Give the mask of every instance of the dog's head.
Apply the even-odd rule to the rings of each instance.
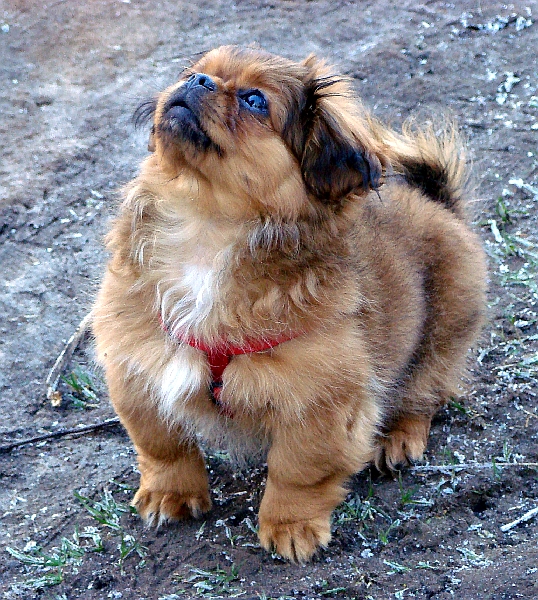
[[[163,166],[173,174],[185,169],[194,170],[212,185],[244,198],[251,209],[264,212],[297,215],[308,201],[340,206],[348,195],[379,187],[384,159],[382,149],[369,130],[368,122],[346,79],[334,76],[325,64],[312,55],[299,64],[260,50],[225,46],[209,52],[183,74],[179,81],[154,98],[140,105],[135,114],[138,123],[153,117],[150,148]]]

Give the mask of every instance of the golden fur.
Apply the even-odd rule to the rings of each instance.
[[[111,399],[137,450],[142,480],[133,502],[144,519],[157,523],[207,511],[211,505],[204,463],[195,434],[250,450],[267,451],[268,479],[258,518],[261,544],[292,560],[304,561],[330,540],[330,514],[345,496],[345,481],[370,463],[389,468],[422,456],[434,412],[456,390],[468,349],[480,330],[484,314],[485,276],[484,257],[478,240],[465,223],[465,157],[454,129],[393,132],[374,121],[356,99],[348,83],[313,56],[298,64],[258,50],[223,47],[208,53],[174,84],[138,109],[137,119],[152,118],[151,155],[142,163],[140,174],[128,185],[120,212],[107,239],[111,258],[93,313],[98,356],[105,367]],[[291,334],[297,336],[267,351],[234,356],[224,373],[221,400],[233,418],[226,416],[209,396],[210,372],[206,354],[180,341],[186,334],[210,345],[225,341],[234,345]]]

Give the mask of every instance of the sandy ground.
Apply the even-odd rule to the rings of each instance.
[[[264,469],[236,471],[218,449],[208,452],[215,508],[205,522],[190,522],[156,532],[145,530],[126,507],[137,481],[131,444],[119,426],[27,446],[0,454],[0,589],[4,598],[81,598],[168,599],[198,596],[260,598],[538,598],[538,517],[504,530],[500,528],[538,506],[538,385],[537,273],[538,137],[538,3],[367,1],[158,1],[142,0],[0,1],[0,269],[0,444],[112,417],[100,377],[91,363],[91,341],[84,340],[64,374],[77,373],[78,392],[62,383],[63,403],[55,408],[45,399],[45,377],[64,344],[88,310],[106,259],[101,240],[118,200],[117,190],[135,174],[139,160],[146,154],[146,132],[135,133],[129,120],[136,103],[172,82],[191,57],[224,43],[259,44],[268,50],[299,60],[312,51],[329,59],[355,80],[356,89],[377,116],[397,125],[411,114],[453,113],[468,138],[474,165],[476,226],[482,234],[491,265],[490,321],[480,345],[469,359],[474,376],[463,395],[437,416],[423,468],[405,470],[397,481],[366,472],[353,479],[347,501],[335,515],[332,544],[305,567],[290,565],[259,550],[254,531]]]

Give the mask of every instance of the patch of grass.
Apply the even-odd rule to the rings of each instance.
[[[247,541],[241,543],[241,547],[260,548],[260,545],[258,541],[258,528],[254,526],[254,525],[249,517],[247,517],[242,520],[241,524],[245,526],[248,531],[252,534],[254,534],[254,541],[248,541],[247,536],[240,536],[244,539],[247,539]],[[253,536],[249,536],[251,540]]]
[[[486,240],[485,247],[489,255],[497,265],[497,273],[500,284],[505,289],[513,302],[507,307],[505,317],[516,329],[516,335],[521,336],[521,330],[533,326],[536,322],[536,313],[527,308],[538,300],[538,242],[534,236],[526,236],[518,230],[514,233],[510,231],[517,215],[529,215],[529,210],[510,207],[508,201],[501,197],[497,201],[495,208],[497,218],[482,222],[482,225],[489,226],[494,240]],[[508,382],[514,379],[533,381],[538,377],[538,357],[534,354],[523,356],[517,364],[511,364],[509,370],[500,365],[499,377]],[[508,182],[538,200],[538,189],[519,179],[513,179]],[[500,337],[504,336],[503,330]]]
[[[404,486],[401,472],[399,472],[398,479],[400,494],[400,504],[402,508],[411,507],[431,507],[434,501],[423,498],[416,498],[416,494],[420,491],[421,487],[417,485],[407,489]],[[409,513],[401,512],[400,514],[407,518],[414,516],[416,512],[412,511]]]
[[[337,509],[335,515],[335,523],[344,523],[352,521],[366,526],[366,521],[373,521],[379,515],[385,518],[389,518],[383,511],[374,505],[374,492],[372,483],[370,479],[369,484],[368,492],[365,498],[361,499],[359,495],[355,494],[350,498],[346,499]]]
[[[416,566],[417,569],[422,569],[435,570],[440,568],[438,564],[435,565],[430,563],[429,561],[419,561]],[[439,561],[435,561],[436,563]]]
[[[334,515],[334,522],[337,524],[356,523],[358,527],[357,535],[364,540],[369,538],[371,543],[376,544],[376,540],[385,546],[388,543],[390,535],[401,525],[401,519],[395,519],[389,514],[376,505],[373,494],[373,485],[370,483],[368,494],[364,500],[357,494],[347,498],[337,509]],[[402,501],[406,504],[424,504],[421,500],[414,501],[412,498],[416,490],[402,490]]]
[[[99,402],[99,398],[96,392],[96,386],[92,374],[78,365],[70,374],[61,378],[71,391],[68,395],[68,397],[76,408],[84,409],[88,409],[97,407]]]
[[[496,458],[492,458],[492,469],[493,479],[497,481],[501,479],[502,471],[497,464]]]
[[[335,587],[337,588],[332,588],[324,590],[319,592],[320,596],[325,597],[329,597],[334,595],[338,593],[346,591],[346,587]],[[328,585],[326,581],[323,581],[324,585],[326,586]]]
[[[530,355],[521,357],[520,360],[508,362],[509,363],[502,364],[495,368],[499,380],[509,382],[516,380],[525,381],[534,381],[538,376],[538,354],[532,352]],[[525,351],[526,348],[520,346],[516,351],[518,352]],[[513,353],[510,353],[510,349],[505,346],[505,351],[513,356]],[[525,341],[529,340],[525,337]]]
[[[216,520],[215,526],[219,527],[223,527],[226,537],[230,543],[233,548],[239,540],[244,539],[244,536],[237,534],[233,534],[230,526],[223,520]]]
[[[109,482],[110,483],[116,486],[125,493],[134,494],[138,488],[135,486],[118,481],[114,479],[110,479]]]
[[[401,522],[398,518],[390,523],[387,529],[381,530],[379,531],[378,536],[379,541],[384,545],[387,545],[389,541],[389,537],[392,532],[400,526]]]
[[[482,567],[491,565],[491,560],[485,558],[483,554],[478,554],[471,549],[464,546],[465,547],[457,547],[456,550],[461,553],[465,561],[469,563],[474,566],[480,566]]]
[[[13,557],[29,568],[31,574],[30,578],[25,580],[23,586],[38,589],[56,585],[64,581],[64,573],[80,565],[84,556],[88,552],[102,552],[104,548],[99,532],[95,528],[87,527],[81,533],[76,528],[72,540],[62,536],[59,548],[55,547],[47,551],[36,544],[21,550],[7,546],[6,551]]]
[[[254,526],[254,525],[249,517],[247,517],[242,521],[249,530],[251,532],[255,535],[257,536],[259,532],[258,533],[258,528]]]
[[[141,559],[140,566],[145,564],[144,558],[147,554],[147,548],[140,543],[134,536],[126,532],[121,523],[121,518],[124,513],[136,514],[136,509],[129,505],[122,503],[116,501],[110,491],[105,490],[100,500],[94,501],[78,492],[74,492],[75,496],[97,522],[111,530],[112,535],[119,538],[117,547],[119,552],[119,563],[122,574],[125,559],[134,553]]]
[[[82,505],[86,508],[90,515],[102,525],[116,531],[122,529],[121,522],[121,516],[125,513],[136,514],[136,509],[123,503],[119,503],[115,500],[110,491],[105,490],[100,501],[93,501],[89,498],[84,496],[75,490],[74,494],[75,498],[80,501]]]
[[[538,299],[538,283],[537,279],[538,267],[538,245],[530,239],[524,237],[519,233],[514,234],[506,231],[505,227],[509,222],[506,214],[505,221],[501,221],[500,228],[496,220],[492,219],[487,222],[495,239],[495,245],[490,241],[486,241],[486,249],[491,258],[498,264],[498,272],[501,285],[509,289],[523,287],[534,299]],[[525,301],[525,298],[521,298],[516,294],[512,294],[517,301]],[[511,259],[507,265],[507,259]]]
[[[458,461],[454,455],[451,449],[447,447],[443,448],[441,453],[442,459],[441,464],[444,465],[454,465],[458,464]]]
[[[420,488],[420,486],[413,486],[412,488],[406,489],[404,487],[401,472],[399,472],[398,481],[400,492],[400,502],[402,506],[407,506],[405,505],[420,503],[413,500],[414,497]]]
[[[456,400],[451,400],[448,406],[452,408],[463,415],[468,416],[472,413],[460,402]]]
[[[379,508],[374,505],[372,498],[369,497],[363,500],[357,495],[355,495],[341,504],[336,512],[335,519],[336,523],[344,523],[352,521],[367,527],[367,521],[374,521],[377,516],[388,518],[387,514]]]
[[[497,200],[495,210],[503,225],[509,224],[513,223],[511,217],[508,211],[507,205],[502,197],[499,197]]]
[[[511,462],[513,454],[513,450],[508,441],[506,439],[503,443],[503,457],[506,462]]]
[[[410,571],[411,569],[410,568],[393,561],[385,560],[383,560],[383,563],[389,567],[390,569],[391,570],[387,572],[388,575],[405,573]]]
[[[229,570],[223,569],[218,566],[212,570],[208,570],[192,567],[188,572],[192,574],[181,581],[182,583],[188,584],[193,588],[197,595],[207,598],[235,598],[243,595],[247,593],[235,584],[239,581],[239,572],[236,565],[232,564]]]
[[[66,573],[75,572],[77,567],[81,565],[85,555],[91,552],[105,552],[105,546],[101,530],[95,526],[87,526],[81,532],[76,525],[72,539],[61,537],[60,548],[56,547],[47,550],[35,544],[28,544],[26,548],[22,550],[10,547],[5,548],[7,552],[29,568],[31,577],[22,582],[22,586],[36,589],[53,586],[62,582]],[[121,523],[121,516],[126,513],[137,512],[129,506],[117,502],[109,491],[105,491],[100,500],[94,501],[77,492],[73,493],[100,526],[107,528],[110,536],[117,539],[118,561],[122,575],[125,560],[135,553],[141,560],[138,566],[143,566],[147,550],[134,536],[125,531]]]

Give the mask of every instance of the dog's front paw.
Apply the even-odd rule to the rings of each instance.
[[[261,544],[266,550],[275,552],[285,558],[294,562],[303,563],[309,560],[319,547],[326,547],[331,539],[330,524],[329,518],[318,518],[288,523],[273,523],[260,520],[259,535]]]
[[[374,461],[376,468],[380,471],[388,470],[393,471],[400,466],[420,459],[425,451],[430,428],[430,419],[418,417],[401,418],[387,434],[378,438]]]
[[[175,521],[184,519],[192,516],[196,519],[202,514],[210,510],[211,506],[211,501],[208,492],[197,494],[184,494],[176,492],[172,492],[152,491],[141,486],[135,495],[131,504],[135,507],[140,515],[149,526],[158,526],[169,521]]]

